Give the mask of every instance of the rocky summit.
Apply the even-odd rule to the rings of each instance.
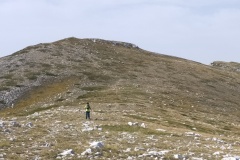
[[[44,43],[27,47],[13,54],[0,59],[0,159],[38,159],[125,159],[132,160],[137,159],[188,160],[240,160],[240,103],[239,99],[240,91],[240,64],[235,62],[221,62],[217,61],[207,65],[184,59],[151,52],[142,49],[136,45],[129,43],[96,39],[79,39],[73,37],[50,43]],[[90,120],[86,120],[84,107],[88,101],[92,109]]]

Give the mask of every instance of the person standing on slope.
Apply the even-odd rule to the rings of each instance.
[[[84,107],[86,111],[86,119],[90,119],[90,114],[91,108],[89,103],[88,101],[85,107]]]

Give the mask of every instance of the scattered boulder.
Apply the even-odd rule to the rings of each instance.
[[[92,151],[91,148],[86,149],[84,152],[81,153],[82,156],[89,155],[93,152]]]
[[[131,152],[131,148],[127,148],[126,150],[123,150],[123,152],[128,153],[126,152]]]
[[[85,151],[81,153],[81,156],[97,156],[98,157],[102,155],[102,148],[104,147],[104,143],[100,141],[95,141],[91,143],[90,144],[90,148],[86,149]],[[82,158],[84,157],[80,157]]]
[[[191,160],[205,160],[203,158],[193,157],[192,156]]]
[[[144,150],[144,148],[140,147],[136,147],[135,146],[134,151]]]
[[[128,122],[128,125],[131,126],[138,126],[138,122]]]
[[[166,132],[166,130],[162,129],[155,129],[158,131],[162,132]]]
[[[179,154],[175,154],[173,157],[175,158],[173,159],[179,159],[179,160],[184,158],[184,156]]]
[[[0,121],[0,127],[3,128],[6,124],[4,121]]]
[[[7,128],[6,129],[5,128],[3,132],[6,133],[11,133],[11,130]]]
[[[73,156],[74,155],[74,151],[71,149],[66,149],[68,150],[64,150],[62,153],[58,154],[57,160],[58,159],[60,159],[67,156]]]
[[[146,126],[143,122],[140,126],[140,127],[145,128],[146,128]]]
[[[100,141],[99,142],[95,141],[91,143],[90,142],[90,147],[96,149],[100,149],[104,147],[104,143]]]
[[[31,128],[33,127],[33,123],[32,122],[28,122],[25,126]]]
[[[9,126],[16,127],[21,127],[21,126],[18,122],[14,121],[10,122]]]
[[[143,155],[138,156],[139,158],[148,157],[161,157],[165,155],[167,153],[171,151],[167,150],[164,150],[162,151],[148,151],[148,152],[143,154]]]
[[[221,160],[240,160],[240,156],[236,156],[232,157],[226,157]]]
[[[82,131],[84,132],[89,131],[93,131],[95,129],[92,127],[90,127],[90,123],[89,122],[85,122],[84,124],[83,122],[83,127]]]
[[[224,143],[224,141],[218,138],[214,137],[213,136],[212,141],[214,141],[218,143]]]
[[[213,153],[214,156],[218,156],[224,152],[218,151]]]

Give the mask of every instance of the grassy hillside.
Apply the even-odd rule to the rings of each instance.
[[[201,157],[207,159],[218,159],[228,154],[233,155],[240,155],[240,122],[239,118],[240,110],[239,94],[240,90],[240,73],[236,70],[224,69],[218,65],[209,66],[188,60],[154,53],[144,50],[132,44],[128,43],[95,39],[85,39],[69,38],[52,43],[42,44],[28,47],[7,57],[0,58],[0,107],[5,108],[0,111],[1,120],[11,127],[7,128],[5,124],[0,127],[0,145],[7,159],[15,159],[19,156],[26,159],[38,156],[44,159],[55,159],[62,150],[72,148],[75,152],[72,159],[84,159],[96,156],[102,159],[125,159],[129,157],[143,159],[148,157],[151,159],[155,157],[169,159],[173,159],[178,154],[186,158],[195,157]],[[105,145],[101,151],[93,151],[90,155],[80,155],[87,149],[90,141],[104,141]],[[87,101],[93,106],[92,121],[85,121],[83,106]],[[143,155],[156,150],[169,150],[165,155]],[[11,121],[16,121],[20,124],[19,128],[11,125]],[[26,123],[33,122],[33,127],[27,128]],[[87,126],[94,129],[90,131],[82,131]],[[131,127],[127,122],[139,122]],[[101,155],[94,155],[98,152]],[[25,147],[21,147],[23,142]],[[11,147],[11,152],[7,149]],[[6,132],[8,128],[10,133]]]

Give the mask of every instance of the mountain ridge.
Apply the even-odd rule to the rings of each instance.
[[[46,43],[30,46],[23,49],[17,52],[16,52],[9,56],[2,58],[2,63],[4,63],[4,59],[15,57],[15,56],[18,57],[20,56],[22,58],[16,58],[16,60],[6,61],[7,64],[2,64],[4,65],[0,67],[7,71],[8,70],[7,67],[11,68],[10,69],[10,71],[15,69],[14,68],[13,66],[16,68],[22,65],[25,65],[21,62],[23,61],[28,62],[29,67],[31,68],[33,66],[35,62],[38,63],[37,61],[44,61],[43,57],[39,56],[41,55],[36,55],[37,58],[38,56],[37,60],[34,60],[34,57],[31,57],[31,53],[27,52],[30,51],[40,51],[40,53],[48,52],[48,49],[50,52],[51,48],[52,47],[56,46],[58,47],[64,45],[65,42],[67,45],[71,44],[70,46],[72,47],[80,42],[79,39],[73,37],[69,38],[57,41],[53,43]],[[93,42],[94,44],[97,40],[100,43],[105,43],[110,44],[114,46],[120,46],[118,45],[128,48],[133,48],[140,49],[135,45],[130,43],[114,41],[109,41],[98,39],[85,39],[81,41],[87,40],[85,41],[89,41],[85,45],[85,50],[89,42]],[[33,75],[28,75],[30,79],[32,79],[36,78],[33,73]],[[63,53],[55,53],[52,55],[57,57]],[[42,67],[48,68],[46,67],[51,67],[49,63],[47,64],[43,64],[46,65]],[[8,105],[9,106],[11,102],[6,102]],[[51,73],[46,73],[49,75],[51,75]],[[25,55],[25,53],[29,54],[30,55]],[[9,63],[12,65],[12,66],[10,66]],[[9,77],[12,75],[8,75]],[[46,57],[45,55],[44,59]],[[50,51],[49,49],[50,47]]]
[[[134,133],[147,136],[152,135],[157,136],[158,140],[165,138],[172,143],[177,139],[184,144],[186,140],[195,141],[184,136],[186,131],[197,132],[191,135],[195,139],[198,133],[205,137],[200,139],[202,144],[200,148],[205,151],[203,143],[209,143],[204,139],[215,136],[225,138],[228,145],[234,145],[234,153],[239,154],[240,145],[232,141],[239,141],[240,129],[239,110],[240,76],[237,63],[214,62],[210,65],[206,65],[196,62],[176,57],[164,55],[143,50],[136,45],[130,43],[97,39],[79,39],[72,37],[50,43],[43,43],[25,48],[9,56],[0,59],[0,85],[0,114],[5,120],[15,118],[27,123],[30,117],[38,115],[48,122],[35,122],[40,128],[44,126],[50,130],[51,120],[57,121],[61,120],[76,125],[76,134],[89,137],[83,133],[78,131],[78,121],[71,118],[71,114],[84,121],[77,113],[78,107],[89,101],[97,110],[93,114],[96,118],[94,122],[85,125],[102,125],[104,130],[114,135],[126,131],[131,133],[133,129],[126,125],[128,121],[138,121],[147,125],[146,129],[135,128]],[[156,132],[157,127],[163,128],[169,132],[165,135]],[[55,157],[59,145],[54,143],[53,150]],[[112,144],[113,156],[120,156]],[[30,136],[34,136],[39,127],[35,127]],[[111,144],[112,139],[103,138],[105,142]],[[221,155],[229,153],[232,149],[226,149]],[[75,150],[84,151],[74,144]],[[196,155],[201,156],[200,151],[193,151]],[[206,151],[205,160],[209,155],[211,151]],[[43,135],[47,136],[46,130],[42,129]],[[39,137],[35,140],[41,141],[46,140]],[[106,155],[110,148],[102,152]],[[52,115],[47,121],[47,114]],[[181,154],[188,154],[182,149]],[[140,139],[139,144],[145,145]],[[218,159],[218,157],[212,157],[209,159]],[[54,141],[48,137],[47,141]],[[128,145],[120,142],[124,147]],[[175,148],[169,146],[164,149]],[[108,121],[109,116],[113,121]],[[93,135],[92,139],[99,136]],[[57,136],[63,136],[59,132]],[[137,150],[134,154],[140,154]],[[50,158],[45,154],[44,158]],[[61,115],[66,112],[67,116]],[[6,139],[5,135],[0,138]],[[81,142],[86,145],[87,141]],[[21,128],[15,132],[20,132]],[[173,138],[169,138],[172,133]],[[70,147],[74,143],[69,143]],[[65,127],[57,129],[61,130]]]

